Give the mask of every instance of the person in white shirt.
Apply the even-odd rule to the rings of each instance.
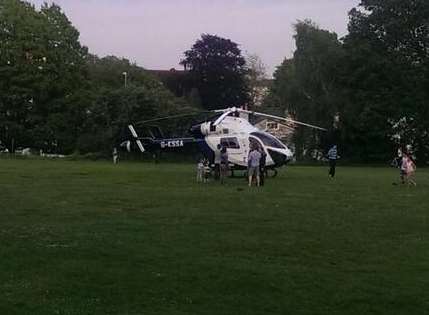
[[[261,154],[256,146],[253,146],[253,147],[249,154],[248,159],[248,177],[249,183],[248,181],[249,188],[252,184],[253,176],[256,176],[257,187],[258,186],[260,185],[260,166]]]
[[[119,162],[119,154],[117,149],[116,146],[113,150],[113,154],[112,152],[113,158],[113,163],[116,164]]]
[[[203,182],[204,172],[204,168],[205,168],[204,164],[204,160],[202,159],[198,162],[197,167],[197,182]]]

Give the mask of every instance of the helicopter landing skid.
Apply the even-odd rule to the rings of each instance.
[[[275,169],[267,169],[265,170],[266,174],[266,177],[269,178],[275,178],[278,174],[278,173],[277,169],[273,168]]]
[[[275,178],[278,174],[278,173],[277,169],[266,169],[265,172],[265,177],[268,178]],[[240,177],[235,175],[237,175],[236,171],[240,171],[238,170],[231,169],[230,171],[230,175],[229,177],[231,178]],[[248,178],[247,177],[248,175],[247,170],[245,170],[241,172],[242,177]]]

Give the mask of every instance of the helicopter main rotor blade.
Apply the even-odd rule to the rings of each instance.
[[[172,115],[163,117],[146,120],[135,123],[135,125],[140,125],[153,122],[171,119],[178,118],[186,117],[190,116],[194,116],[200,114],[206,113],[210,113],[212,111],[201,111],[199,112],[190,113],[184,114]]]
[[[211,112],[217,113],[234,112],[238,111],[242,111],[243,110],[235,107],[229,107],[231,108],[220,109],[212,110]]]
[[[327,131],[327,129],[314,125],[298,121],[288,118],[272,115],[259,112],[257,112],[246,110],[240,108],[232,107],[233,108],[221,109],[212,111],[218,113],[224,113],[212,124],[215,126],[222,122],[226,117],[232,113],[236,112],[240,112],[254,115],[279,120],[296,124],[304,126],[323,131]]]
[[[216,126],[224,120],[227,116],[233,112],[232,110],[228,110],[226,111],[218,118],[216,120],[213,124],[213,126]]]
[[[258,116],[269,118],[280,120],[308,127],[319,130],[323,131],[327,131],[327,129],[314,125],[298,121],[292,119],[279,116],[272,115],[259,112],[255,112],[244,110],[239,110],[240,112],[244,112],[250,114],[252,114]]]

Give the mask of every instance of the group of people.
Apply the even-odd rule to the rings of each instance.
[[[400,183],[404,184],[416,186],[416,182],[414,179],[415,172],[416,170],[416,166],[411,153],[411,149],[403,149],[399,148],[397,157],[394,159],[392,164],[400,170]],[[327,156],[329,163],[329,177],[334,178],[336,171],[336,164],[339,157],[337,149],[337,145],[332,145],[328,151]]]
[[[197,182],[200,182],[207,183],[209,179],[211,171],[210,164],[209,160],[204,158],[200,160],[199,161],[197,165]]]
[[[249,188],[255,180],[257,186],[263,186],[265,182],[265,177],[266,155],[264,149],[255,144],[251,144],[251,150],[248,156],[248,182]]]
[[[228,154],[227,149],[219,144],[217,148],[218,149],[215,153],[214,161],[215,165],[214,172],[215,170],[215,178],[220,180],[221,184],[225,184],[225,178],[227,177],[229,169]],[[207,158],[203,158],[198,162],[197,169],[197,182],[204,182],[204,183],[208,182],[211,172],[210,162]]]
[[[251,144],[251,149],[248,156],[248,182],[249,188],[254,183],[258,186],[263,186],[265,182],[265,178],[266,154],[263,148],[253,144]],[[214,175],[216,179],[219,179],[221,184],[225,184],[225,180],[229,173],[229,159],[227,150],[228,149],[219,144],[215,153],[214,160]],[[199,161],[197,167],[197,182],[207,183],[211,173],[210,162],[208,159],[204,158]]]
[[[254,143],[250,143],[250,150],[247,161],[248,161],[247,170],[249,187],[255,184],[257,186],[263,186],[265,181],[266,167],[266,154],[263,148]],[[417,185],[414,179],[414,175],[416,170],[416,166],[413,160],[411,153],[407,150],[398,149],[398,156],[394,160],[394,166],[398,167],[400,171],[400,183],[415,186]],[[220,184],[224,184],[225,180],[229,173],[229,166],[227,149],[219,144],[217,152],[215,152],[215,157],[214,161],[215,165],[215,178],[220,180]],[[211,172],[210,161],[207,159],[201,159],[198,164],[197,169],[197,182],[208,182]],[[339,157],[337,149],[337,145],[333,144],[329,149],[327,153],[327,157],[329,162],[329,170],[328,174],[331,179],[335,178],[337,161]]]

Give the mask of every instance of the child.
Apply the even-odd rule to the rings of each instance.
[[[415,172],[416,168],[415,164],[414,163],[411,158],[407,154],[403,154],[400,167],[400,171],[401,183],[404,184],[412,184],[416,187],[416,183],[412,178]]]
[[[201,158],[197,165],[197,182],[203,182],[204,174],[205,165],[204,164],[204,160],[202,159]]]
[[[113,162],[114,164],[118,164],[119,158],[119,154],[117,149],[116,146],[113,150],[112,157],[113,155]]]
[[[209,179],[211,173],[211,169],[209,163],[209,161],[207,160],[205,160],[204,165],[204,183],[207,183]]]
[[[416,182],[413,179],[413,178],[416,168],[415,164],[410,157],[411,156],[406,155],[405,164],[405,177],[407,184],[411,184],[415,186],[416,186]]]

